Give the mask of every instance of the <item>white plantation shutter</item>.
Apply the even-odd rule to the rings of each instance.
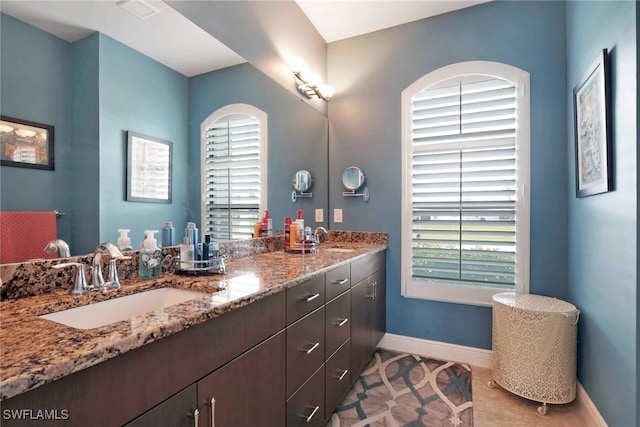
[[[406,182],[403,221],[403,257],[411,258],[404,261],[403,281],[410,280],[412,288],[433,285],[440,289],[455,286],[490,289],[494,291],[520,290],[518,270],[528,273],[528,258],[519,266],[522,256],[518,257],[519,243],[528,244],[528,237],[518,232],[521,218],[523,231],[528,234],[528,205],[522,202],[522,189],[528,180],[528,167],[518,167],[524,163],[516,157],[524,155],[528,164],[528,144],[521,151],[518,130],[521,112],[518,107],[518,87],[514,82],[492,76],[466,74],[458,78],[447,79],[416,92],[406,99],[405,166]],[[465,302],[474,303],[473,298],[462,298]]]
[[[259,118],[245,114],[231,114],[217,120],[203,127],[203,145],[204,149],[203,170],[204,175],[203,196],[203,234],[210,234],[214,240],[247,239],[252,237],[253,227],[260,217],[264,170],[261,158],[261,148],[262,140],[265,136],[261,134],[261,124]]]

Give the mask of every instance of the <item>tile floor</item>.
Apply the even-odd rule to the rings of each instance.
[[[487,386],[488,382],[491,378],[491,369],[472,366],[472,391],[474,418],[474,427],[591,427],[586,418],[580,411],[576,401],[563,405],[548,405],[547,414],[543,416],[538,414],[537,409],[540,404],[517,396],[502,389],[498,386],[492,389]]]

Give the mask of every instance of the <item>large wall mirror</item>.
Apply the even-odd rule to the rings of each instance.
[[[65,213],[58,221],[58,237],[68,242],[73,255],[90,254],[101,241],[116,242],[120,228],[129,228],[133,248],[139,247],[145,229],[159,229],[165,221],[172,221],[176,229],[176,241],[180,241],[187,220],[200,224],[200,124],[212,112],[227,104],[244,103],[256,106],[268,114],[268,205],[276,230],[281,228],[283,219],[294,215],[296,210],[304,209],[310,222],[314,209],[328,209],[328,125],[326,117],[275,82],[248,62],[190,77],[178,73],[104,34],[95,33],[72,43],[63,40],[3,13],[1,17],[1,113],[54,125],[56,133],[56,169],[51,171],[0,166],[0,209],[4,211],[38,211],[57,210]],[[127,130],[172,142],[172,203],[140,203],[126,200]],[[314,197],[300,201],[294,206],[290,200],[291,175],[312,165],[314,174]]]

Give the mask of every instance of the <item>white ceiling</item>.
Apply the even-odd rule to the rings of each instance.
[[[119,0],[84,0],[80,1],[50,0],[1,0],[0,11],[70,42],[78,40],[96,31],[100,32],[146,55],[188,77],[246,62],[243,58],[177,12],[162,1],[146,0],[161,12],[146,19],[140,19],[116,5]],[[460,0],[342,0],[295,0],[326,41],[331,42],[343,39],[481,3],[489,0],[464,1]]]
[[[464,8],[486,2],[491,0],[360,0],[295,0],[327,43],[336,41],[410,22]]]

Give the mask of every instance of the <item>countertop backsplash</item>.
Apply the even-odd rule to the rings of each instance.
[[[52,265],[71,262],[78,262],[84,265],[87,281],[91,281],[90,270],[93,259],[93,254],[73,257],[54,259],[46,259],[0,265],[0,300],[13,299],[24,297],[41,295],[71,288],[76,268],[53,269]],[[284,238],[280,233],[278,236],[244,240],[220,242],[220,254],[227,259],[237,259],[269,252],[284,250]],[[365,242],[383,244],[387,244],[387,233],[331,230],[326,238],[326,242],[337,243],[344,243]],[[138,277],[138,251],[127,251],[122,253],[132,258],[119,260],[117,264],[119,279],[134,279]],[[172,273],[174,269],[174,262],[179,256],[179,247],[162,248],[163,258],[163,273]],[[106,276],[107,272],[105,267],[102,274]],[[325,238],[321,236],[323,243]]]

